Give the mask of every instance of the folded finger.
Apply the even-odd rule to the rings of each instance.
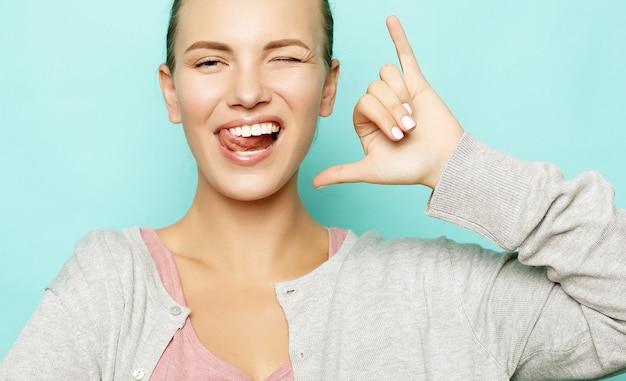
[[[360,98],[354,112],[354,124],[358,134],[361,139],[378,131],[383,132],[391,141],[398,141],[404,138],[404,132],[398,126],[396,119],[393,115],[381,102],[377,97],[371,94],[367,93]]]
[[[413,129],[417,125],[411,115],[412,111],[412,107],[409,102],[404,101],[398,94],[398,91],[393,89],[386,81],[381,80],[372,82],[368,88],[367,93],[375,97],[378,101],[394,119],[394,126],[397,126],[405,132]],[[397,86],[400,86],[406,90],[403,84]]]
[[[411,97],[402,73],[396,65],[390,64],[386,64],[381,67],[379,74],[380,79],[386,83],[394,92],[398,98],[401,102],[410,104],[412,101]],[[412,114],[411,110],[408,114]]]

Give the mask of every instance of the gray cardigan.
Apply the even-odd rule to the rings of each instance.
[[[426,240],[412,238],[387,241],[374,232],[359,237],[350,233],[337,254],[314,271],[301,278],[274,285],[289,325],[290,354],[296,380],[530,380],[585,379],[613,373],[626,367],[626,212],[613,206],[613,190],[599,175],[589,172],[567,182],[553,165],[519,161],[493,150],[466,134],[454,153],[427,207],[427,213],[485,235],[510,253],[498,254],[474,245],[461,245],[446,239]],[[0,380],[148,380],[163,350],[190,313],[188,309],[175,303],[166,292],[137,228],[120,231],[95,231],[78,242],[75,253],[46,291],[43,300],[0,367]]]

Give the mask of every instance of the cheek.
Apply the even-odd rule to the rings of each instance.
[[[222,85],[217,81],[208,82],[205,78],[197,78],[191,76],[181,78],[177,87],[178,91],[177,94],[183,125],[187,122],[193,124],[208,117],[213,111],[222,97],[223,92]]]
[[[207,157],[211,151],[206,148],[207,144],[212,141],[212,130],[207,127],[211,116],[222,98],[223,85],[218,84],[213,81],[209,84],[206,78],[199,78],[196,76],[189,75],[180,77],[177,87],[177,93],[180,112],[183,130],[189,147],[197,163],[205,162],[208,158]]]
[[[288,76],[274,82],[275,93],[279,94],[294,112],[297,118],[309,118],[316,124],[321,101],[322,91],[322,75],[315,70],[308,69],[292,73]]]
[[[276,93],[280,94],[287,104],[292,114],[293,119],[291,124],[297,131],[297,143],[293,147],[293,158],[292,162],[300,164],[309,150],[315,135],[317,126],[320,107],[322,91],[322,76],[318,74],[309,74],[307,75],[294,76],[293,81],[294,85],[289,86],[285,85],[276,89]]]

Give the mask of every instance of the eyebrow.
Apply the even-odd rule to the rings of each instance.
[[[269,50],[290,46],[299,46],[305,49],[310,50],[311,50],[303,41],[296,39],[282,39],[280,40],[272,41],[265,45],[264,50]]]
[[[212,41],[197,41],[188,47],[185,51],[185,53],[186,53],[192,50],[199,49],[209,49],[220,50],[224,51],[231,52],[232,50],[229,46],[223,43],[216,42]]]
[[[186,53],[192,50],[199,49],[208,49],[219,50],[227,52],[232,52],[232,49],[226,44],[220,42],[210,41],[197,41],[188,47],[185,51]],[[289,46],[299,46],[307,50],[312,50],[304,42],[298,39],[282,39],[280,40],[271,41],[264,46],[264,50],[271,50]]]

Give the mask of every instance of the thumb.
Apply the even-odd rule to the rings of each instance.
[[[330,185],[345,183],[367,182],[367,171],[361,161],[354,163],[342,164],[328,168],[319,173],[313,180],[314,187],[318,189]]]

